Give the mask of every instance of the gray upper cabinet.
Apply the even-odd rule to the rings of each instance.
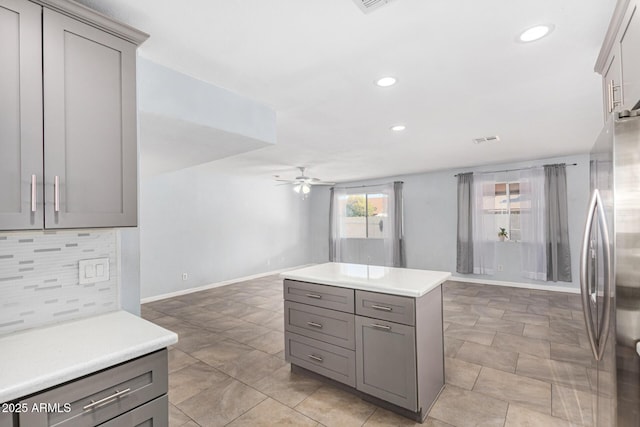
[[[137,169],[135,75],[136,45],[44,7],[43,14],[44,112],[45,214],[45,228],[59,228],[135,226],[137,222]]]
[[[41,34],[41,7],[33,3],[20,0],[0,0],[0,211],[0,229],[41,229],[43,225],[42,204],[43,173],[42,168],[42,89]]]
[[[618,0],[617,4],[594,70],[603,76],[603,105],[606,120],[611,112],[623,110],[640,108],[640,12],[638,8],[640,0]]]
[[[137,190],[136,47],[149,36],[130,27],[113,21],[79,4],[58,0],[0,0],[0,147],[0,230],[112,227],[137,226]]]
[[[633,109],[640,108],[640,11],[638,10],[639,2],[634,1],[627,11],[621,28],[620,43],[622,94],[623,94],[622,103],[624,109]]]

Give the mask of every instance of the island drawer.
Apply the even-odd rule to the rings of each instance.
[[[386,320],[393,322],[414,326],[415,324],[415,299],[410,297],[406,297],[379,293],[357,290],[355,290],[355,310],[356,314],[368,317]]]
[[[168,389],[168,367],[167,350],[165,349],[127,362],[35,395],[22,401],[31,408],[35,404],[50,404],[53,408],[57,405],[61,409],[38,412],[33,411],[20,414],[20,425],[29,427],[64,426],[82,427],[95,426],[129,411],[166,393]],[[64,408],[64,404],[70,404],[69,411]]]
[[[351,350],[346,349],[289,332],[285,332],[285,359],[289,362],[293,364],[307,369],[353,387],[356,385],[356,371],[355,352]]]
[[[284,299],[316,306],[350,313],[354,313],[354,290],[332,286],[316,284],[285,279],[284,282]]]
[[[285,301],[285,330],[325,342],[347,348],[353,350],[355,349],[355,319],[353,314],[341,312],[294,302]]]

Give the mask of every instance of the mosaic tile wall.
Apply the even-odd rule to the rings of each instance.
[[[65,230],[63,231],[48,231],[0,233],[0,335],[20,330],[71,319],[85,317],[99,313],[116,310],[119,306],[118,299],[119,268],[117,254],[118,237],[116,230]],[[78,272],[78,260],[108,257],[110,264],[110,279],[104,282],[79,285]]]

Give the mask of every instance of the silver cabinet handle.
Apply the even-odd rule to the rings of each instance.
[[[307,297],[315,299],[322,299],[322,296],[321,295],[313,294],[306,294]]]
[[[31,174],[31,212],[36,212],[37,206],[37,178],[35,174]]]
[[[621,85],[616,85],[614,80],[611,80],[611,89],[612,111],[614,110],[616,106],[618,106],[622,105],[622,97],[620,97],[620,100],[616,101],[615,98],[615,92],[621,89]]]
[[[83,410],[88,410],[117,399],[121,397],[130,391],[130,387],[121,391],[116,390],[114,394],[111,395],[97,401],[91,401],[91,403],[83,407]]]
[[[380,310],[390,312],[392,311],[392,307],[377,305],[373,304],[372,306],[371,304],[371,308],[378,310]]]
[[[391,330],[391,327],[386,325],[374,324],[369,325],[374,328],[390,331],[388,330]]]
[[[323,327],[322,324],[321,324],[314,322],[308,321],[310,322],[307,322],[308,325],[316,328],[320,328],[321,329]]]
[[[309,358],[316,361],[321,362],[323,362],[323,358],[312,354],[309,354],[308,357]]]
[[[59,176],[55,176],[54,179],[54,212],[59,212],[60,210],[60,196],[59,198],[60,193],[59,188],[60,190],[59,183]]]
[[[610,82],[607,82],[607,109],[608,113],[611,113],[613,110],[613,98],[612,81],[608,81]]]

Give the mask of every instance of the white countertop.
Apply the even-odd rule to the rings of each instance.
[[[282,278],[322,284],[389,294],[413,297],[419,297],[427,293],[451,277],[451,273],[447,272],[375,266],[341,263],[326,263],[280,273]]]
[[[124,311],[117,311],[92,317],[19,332],[0,337],[0,403],[19,398],[82,376],[126,361],[166,347],[177,342],[178,338],[176,334],[152,323]]]

